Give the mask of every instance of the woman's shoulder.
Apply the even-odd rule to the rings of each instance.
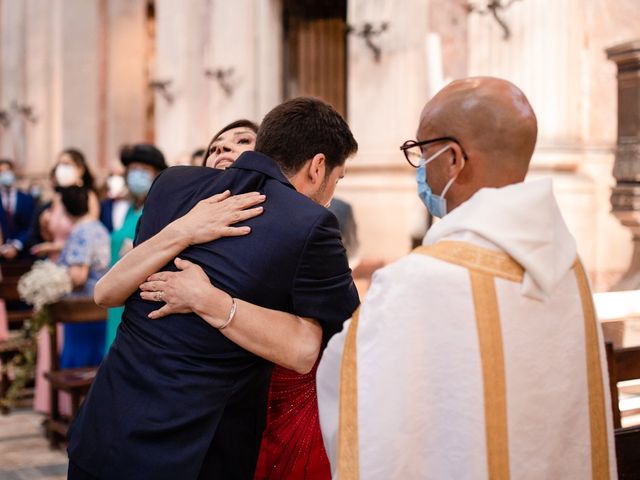
[[[99,220],[90,220],[79,224],[72,230],[71,235],[81,238],[109,238],[109,232]]]

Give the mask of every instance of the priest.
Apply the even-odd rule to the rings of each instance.
[[[524,182],[536,142],[537,119],[525,95],[512,83],[496,78],[479,77],[455,81],[444,88],[423,107],[416,139],[405,142],[401,148],[408,162],[417,169],[418,194],[432,215],[441,218],[428,232],[421,247],[375,274],[365,301],[341,333],[330,341],[318,369],[317,382],[321,424],[334,478],[341,480],[366,479],[603,479],[616,478],[612,422],[604,346],[584,268],[576,252],[576,243],[561,216],[549,178]]]

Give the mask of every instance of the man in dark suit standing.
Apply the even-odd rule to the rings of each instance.
[[[21,255],[24,251],[34,210],[34,202],[33,197],[18,190],[15,185],[16,178],[14,164],[10,159],[0,159],[0,232],[2,233],[3,243],[0,247],[0,258],[4,261],[10,261]]]
[[[147,315],[158,306],[141,298],[139,290],[127,300],[120,330],[69,433],[70,479],[252,479],[266,415],[266,405],[271,363],[237,346],[195,314],[174,314],[151,322]],[[266,195],[263,214],[246,222],[252,233],[244,237],[226,238],[186,248],[179,256],[201,266],[214,284],[236,298],[261,306],[316,320],[322,326],[324,342],[342,327],[359,303],[335,217],[324,206],[330,202],[337,182],[344,174],[345,162],[358,148],[347,124],[332,107],[316,99],[300,98],[283,103],[266,115],[257,137],[255,152],[245,152],[227,171],[196,167],[173,167],[160,175],[149,193],[135,243],[140,244],[189,211],[199,201],[229,189],[234,194],[257,191]],[[171,262],[163,270],[176,271]]]

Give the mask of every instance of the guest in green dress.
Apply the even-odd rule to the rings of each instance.
[[[148,192],[156,176],[167,167],[163,154],[155,146],[148,144],[138,144],[123,148],[119,157],[126,170],[126,183],[131,196],[131,204],[125,216],[124,222],[120,228],[114,230],[111,236],[111,262],[112,266],[132,248],[138,221],[142,213],[143,206]],[[120,323],[124,307],[117,307],[108,309],[107,327],[105,351],[108,351],[115,338],[118,327]]]

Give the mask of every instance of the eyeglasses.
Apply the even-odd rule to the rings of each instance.
[[[423,146],[431,144],[446,141],[451,141],[457,143],[462,150],[465,161],[468,160],[467,154],[459,141],[454,137],[444,136],[446,137],[439,137],[434,139],[422,141],[408,140],[401,145],[399,150],[402,150],[408,163],[415,168],[419,168],[419,163],[422,156]]]

